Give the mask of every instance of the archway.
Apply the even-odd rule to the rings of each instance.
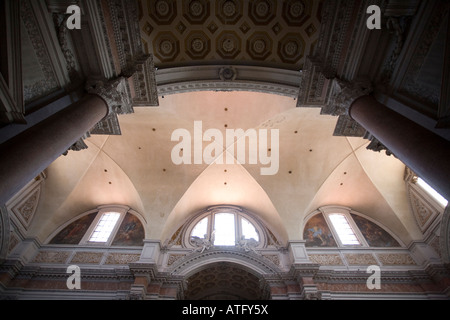
[[[190,300],[262,300],[268,298],[270,294],[269,290],[264,286],[264,282],[261,278],[250,272],[241,266],[235,263],[225,262],[218,262],[210,264],[205,268],[193,274],[186,279],[187,289],[185,293],[185,299]]]

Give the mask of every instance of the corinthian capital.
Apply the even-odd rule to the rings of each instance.
[[[109,114],[129,114],[134,112],[132,98],[130,89],[129,84],[127,78],[119,77],[119,78],[105,82],[106,81],[88,81],[86,88],[88,93],[97,95],[103,99],[107,103],[109,110]]]
[[[370,81],[356,81],[352,82],[346,81],[338,78],[334,78],[332,82],[331,89],[331,93],[328,104],[322,109],[322,114],[326,114],[336,116],[340,116],[349,115],[349,111],[350,107],[355,100],[363,96],[368,95],[373,91]]]

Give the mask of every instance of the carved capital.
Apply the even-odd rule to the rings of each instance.
[[[120,77],[118,78],[107,82],[101,81],[88,81],[86,90],[87,89],[88,93],[97,95],[105,101],[108,106],[109,110],[109,114],[129,114],[134,113],[131,93],[128,81],[125,77]]]
[[[355,100],[363,96],[368,95],[372,93],[373,89],[370,81],[360,81],[350,82],[338,78],[334,78],[332,84],[331,93],[328,104],[322,109],[322,114],[337,116],[349,115],[349,111],[350,107]]]
[[[63,156],[67,156],[70,150],[71,151],[80,151],[88,149],[88,147],[86,143],[85,144],[85,139],[89,138],[91,134],[87,133],[85,135],[78,140],[64,153],[63,152]]]
[[[385,151],[386,155],[389,156],[393,155],[393,153],[382,143],[375,137],[371,134],[368,131],[364,137],[364,138],[371,141],[369,145],[367,147],[368,150],[373,150],[371,151],[378,152]]]

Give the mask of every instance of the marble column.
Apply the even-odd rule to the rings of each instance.
[[[97,124],[111,114],[120,114],[132,112],[132,99],[128,84],[128,79],[121,77],[105,83],[101,82],[90,83],[85,97],[10,140],[0,146],[0,205],[4,204],[16,193],[30,181],[49,166],[54,161],[68,150]]]
[[[403,116],[377,101],[372,95],[366,95],[356,99],[351,105],[349,109],[349,116],[356,121],[374,136],[399,159],[412,170],[426,181],[445,198],[450,199],[450,142]]]
[[[105,101],[97,95],[91,94],[87,94],[84,98],[26,131],[1,145],[0,150],[1,157],[0,162],[0,204],[4,204],[16,193],[30,181],[49,166],[54,161],[69,149],[76,141],[93,127],[108,114],[108,107]]]

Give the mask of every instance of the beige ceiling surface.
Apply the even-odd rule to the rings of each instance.
[[[163,241],[169,237],[192,215],[210,205],[239,205],[252,211],[283,241],[301,239],[304,218],[319,207],[327,205],[343,205],[367,215],[387,226],[406,243],[418,234],[409,212],[403,179],[404,165],[394,158],[366,150],[367,141],[357,138],[332,137],[337,118],[320,115],[320,109],[296,108],[296,101],[287,97],[251,92],[194,92],[166,96],[157,108],[136,108],[135,114],[120,117],[122,136],[94,136],[87,140],[90,149],[79,152],[72,152],[54,162],[48,169],[44,193],[34,225],[43,227],[32,231],[44,241],[55,229],[76,216],[99,205],[116,204],[129,205],[146,219],[146,237]],[[194,121],[202,121],[204,131],[210,128],[221,130],[225,135],[225,129],[278,129],[280,137],[279,146],[279,172],[275,175],[260,175],[261,165],[227,164],[175,165],[171,158],[172,149],[179,143],[170,139],[175,129],[186,129],[193,134]]]

